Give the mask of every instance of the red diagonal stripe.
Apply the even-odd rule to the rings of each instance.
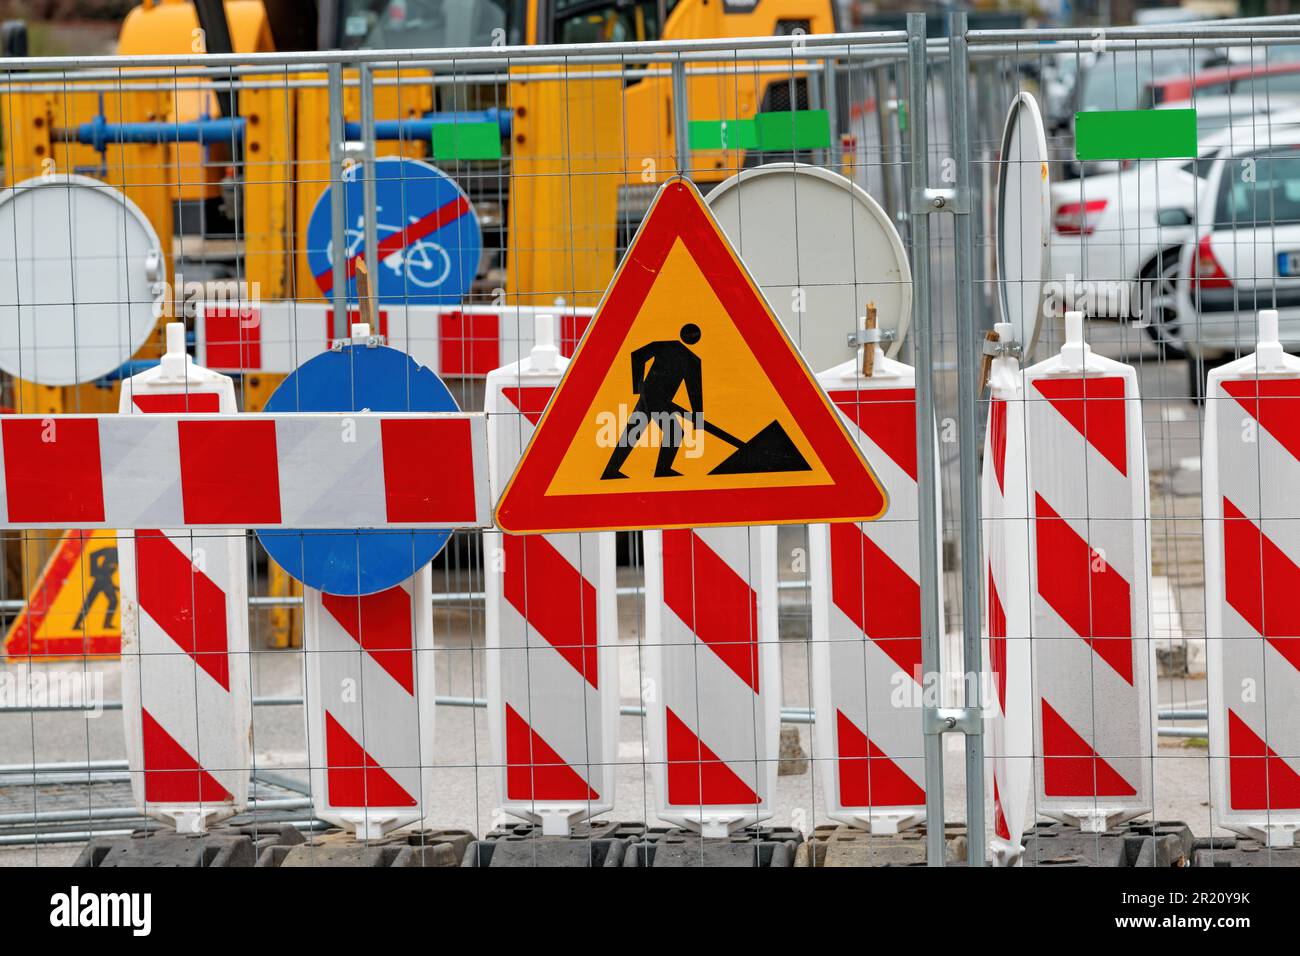
[[[534,386],[532,387],[507,387],[502,391],[505,396],[524,416],[533,426],[537,425],[554,390],[554,386]]]
[[[664,602],[682,622],[757,694],[759,690],[757,596],[744,579],[690,529],[663,531]]]
[[[504,535],[505,566],[504,577],[504,596],[520,615],[594,688],[598,688],[596,589],[545,537]]]
[[[1300,571],[1287,555],[1228,499],[1223,497],[1225,597],[1229,604],[1295,668],[1300,669],[1300,584]]]
[[[995,475],[1000,493],[1005,493],[1004,480],[1007,439],[1007,404],[1005,400],[995,400],[991,403],[989,424],[991,448]]]
[[[990,668],[995,678],[999,704],[1002,713],[1006,715],[1007,618],[990,565],[988,576],[988,625]]]
[[[463,195],[459,196],[399,231],[389,234],[377,244],[376,262],[380,262],[398,250],[429,235],[463,215],[469,210],[468,200]],[[333,267],[315,277],[324,294],[332,291]],[[346,262],[346,279],[355,277],[358,260],[365,256],[364,245],[360,252]]]
[[[1133,661],[1130,592],[1130,584],[1057,514],[1040,495],[1035,494],[1037,591],[1074,632],[1090,644],[1093,650],[1129,683],[1133,684]]]
[[[599,799],[599,795],[510,705],[506,704],[506,732],[507,798],[514,800],[569,800],[594,801]]]
[[[135,547],[139,606],[178,647],[184,651],[226,691],[230,691],[226,593],[190,560],[188,556],[159,530],[141,530],[136,533]]]
[[[1231,396],[1271,435],[1286,448],[1293,458],[1300,458],[1300,380],[1294,379],[1262,379],[1228,380],[1221,382],[1225,392]]]
[[[1230,707],[1228,711],[1231,806],[1238,810],[1282,810],[1300,808],[1300,775],[1237,715]]]
[[[666,708],[667,782],[668,803],[677,806],[752,805],[760,803],[761,799],[736,772],[716,755],[670,708]]]
[[[864,634],[872,640],[913,680],[919,679],[921,664],[920,587],[875,542],[854,524],[845,523],[830,525],[832,567],[832,597],[835,604]],[[880,600],[880,595],[888,595],[888,600]]]
[[[915,482],[917,478],[917,429],[914,390],[909,388],[893,389],[837,390],[828,392],[828,397],[845,414]]]
[[[205,803],[230,802],[233,796],[205,770],[194,757],[179,744],[147,710],[142,709],[142,740],[143,744],[145,800],[151,803]]]
[[[409,593],[400,585],[374,594],[363,596],[338,596],[322,592],[322,605],[356,643],[410,695],[414,695],[414,658],[412,609]]]
[[[1033,383],[1037,391],[1044,396],[1064,419],[1072,426],[1123,475],[1127,474],[1126,451],[1126,407],[1123,378],[1117,377],[1041,379]]]
[[[416,807],[417,802],[342,726],[327,709],[325,710],[327,783],[330,805],[337,807]]]
[[[1082,736],[1075,731],[1044,698],[1042,704],[1042,734],[1044,753],[1044,791],[1047,796],[1135,796],[1136,790],[1106,760],[1096,753]]]
[[[839,764],[840,800],[845,807],[898,806],[916,806],[925,804],[925,792],[909,776],[841,711],[837,711],[837,749]]]

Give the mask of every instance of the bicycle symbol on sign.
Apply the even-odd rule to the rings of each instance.
[[[443,246],[430,240],[421,238],[403,248],[399,248],[382,259],[381,264],[391,270],[396,277],[408,280],[410,284],[423,289],[433,289],[443,284],[451,273],[452,259]],[[350,260],[360,254],[365,242],[365,224],[364,215],[358,215],[355,226],[345,229],[347,258]],[[401,231],[402,227],[384,224],[381,220],[376,226],[377,240],[382,243],[384,239]],[[332,239],[326,246],[327,261],[333,261]],[[409,215],[409,222],[413,224],[419,221],[419,216]],[[382,213],[382,205],[376,211]]]

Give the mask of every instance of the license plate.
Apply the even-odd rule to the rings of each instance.
[[[1277,257],[1278,261],[1278,275],[1281,277],[1291,277],[1300,276],[1300,252],[1294,251],[1287,252],[1279,252]]]

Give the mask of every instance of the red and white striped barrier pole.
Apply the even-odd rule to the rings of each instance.
[[[1209,691],[1210,763],[1215,823],[1276,847],[1293,846],[1300,821],[1300,722],[1295,714],[1300,695],[1300,614],[1295,609],[1300,583],[1300,393],[1300,359],[1285,353],[1278,341],[1277,311],[1260,311],[1257,352],[1211,371],[1206,394],[1203,479]]]
[[[1066,313],[1066,340],[1059,354],[1024,371],[1030,534],[1035,679],[1036,751],[1041,757],[1036,796],[1039,811],[1093,833],[1153,810],[1152,759],[1154,745],[1151,680],[1154,669],[1149,623],[1148,479],[1136,369],[1092,353],[1083,339],[1081,312]]]
[[[707,837],[718,837],[771,816],[777,775],[781,691],[777,617],[777,544],[775,527],[734,527],[645,531],[646,670],[648,681],[643,690],[658,816],[669,823],[690,828]]]
[[[1009,322],[995,325],[999,338],[990,367],[990,407],[983,462],[982,499],[987,575],[985,603],[987,669],[992,689],[988,729],[989,755],[992,761],[994,834],[990,842],[994,862],[1002,867],[1020,864],[1024,848],[1021,842],[1034,775],[1033,706],[1030,594],[1028,497],[1025,455],[1025,414],[1021,372],[1016,354],[1011,351],[1013,328]]]
[[[360,840],[376,839],[388,831],[422,819],[427,813],[434,761],[434,649],[432,619],[432,571],[428,565],[410,579],[387,590],[365,596],[337,596],[304,587],[305,616],[306,704],[314,815],[355,832]]]
[[[545,835],[569,835],[572,824],[613,808],[618,722],[617,620],[615,534],[597,533],[518,536],[491,532],[485,540],[486,574],[487,694],[490,732],[502,809],[513,815],[541,825]],[[535,343],[529,357],[489,373],[486,385],[490,479],[495,496],[510,477],[567,365],[554,343],[552,316],[542,313],[536,317]]]
[[[209,824],[240,812],[247,806],[250,771],[251,703],[250,697],[246,530],[142,530],[120,532],[118,541],[122,610],[122,676],[126,746],[135,804],[145,814],[172,823],[179,832],[203,833]],[[237,410],[232,379],[193,364],[185,353],[185,326],[173,322],[166,328],[167,350],[159,365],[126,380],[121,391],[120,415],[194,412],[233,415]]]
[[[383,528],[458,529],[490,527],[491,509],[487,491],[485,422],[482,413],[210,414],[189,412],[140,415],[0,415],[0,528],[286,528],[290,529]],[[373,482],[357,484],[358,474],[376,476]]]
[[[920,548],[918,511],[915,373],[911,367],[885,357],[878,344],[863,345],[875,350],[871,376],[863,375],[861,358],[820,373],[816,378],[846,420],[846,424],[885,489],[889,503],[888,513],[877,522],[810,526],[809,534],[812,610],[813,691],[817,716],[815,741],[829,817],[851,825],[865,825],[874,833],[894,833],[925,820],[922,707],[925,682],[921,660]]]

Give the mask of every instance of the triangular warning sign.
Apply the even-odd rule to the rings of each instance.
[[[115,530],[66,531],[33,585],[25,606],[14,622],[5,638],[4,648],[10,658],[54,659],[67,656],[86,657],[118,656],[120,649],[120,622],[118,566],[118,546]]]
[[[854,521],[874,520],[886,510],[884,491],[691,182],[676,179],[661,187],[499,502],[496,521],[503,530],[516,533]]]

